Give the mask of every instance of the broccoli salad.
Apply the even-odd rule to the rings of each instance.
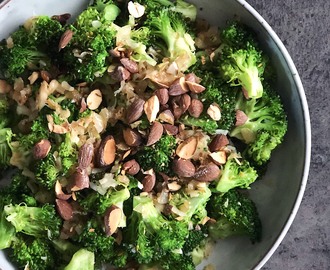
[[[182,0],[139,0],[133,1],[95,0],[71,23],[70,14],[32,17],[0,44],[0,171],[2,180],[10,176],[12,182],[0,188],[0,248],[17,268],[35,270],[63,269],[67,270],[82,269],[163,269],[193,270],[209,253],[215,241],[233,236],[248,237],[254,244],[261,240],[261,222],[255,205],[246,192],[264,172],[274,149],[283,141],[287,128],[287,118],[280,98],[275,89],[276,76],[268,58],[263,52],[253,31],[236,19],[220,29],[197,18],[197,10],[195,6]]]

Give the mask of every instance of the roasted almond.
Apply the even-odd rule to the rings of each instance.
[[[185,75],[185,78],[186,82],[200,83],[201,81],[201,79],[193,73],[189,73]]]
[[[197,147],[198,141],[196,137],[193,136],[188,138],[179,144],[176,150],[176,153],[180,158],[185,159],[189,159],[193,156],[195,152]]]
[[[163,124],[163,127],[166,133],[166,134],[171,135],[177,135],[179,131],[178,127],[174,125],[168,124]]]
[[[130,128],[125,128],[123,131],[123,137],[125,142],[128,146],[135,147],[141,145],[142,141],[141,135],[136,131]]]
[[[175,121],[173,113],[168,109],[166,110],[165,110],[161,113],[159,114],[158,119],[159,120],[166,123],[173,125],[174,123],[174,119]]]
[[[181,95],[180,99],[179,104],[182,110],[182,114],[183,114],[187,111],[191,104],[191,98],[188,94],[184,94],[182,95]]]
[[[127,174],[132,175],[136,175],[140,170],[140,166],[136,160],[134,159],[127,161],[123,164],[122,168]]]
[[[56,199],[55,202],[57,211],[63,220],[71,220],[73,217],[73,208],[71,204],[64,200]]]
[[[184,77],[180,77],[173,82],[169,88],[169,92],[168,92],[170,96],[178,96],[188,92],[189,90],[186,84],[185,79]]]
[[[69,200],[67,199],[71,198],[71,194],[65,194],[62,189],[62,187],[59,181],[56,181],[55,188],[55,192],[56,198],[60,199],[61,200]]]
[[[195,173],[196,170],[194,165],[190,160],[180,159],[175,159],[172,164],[172,168],[174,172],[175,173],[180,177],[192,177]]]
[[[196,171],[196,172],[193,177],[196,180],[202,182],[210,182],[216,179],[220,176],[220,168],[216,165],[212,163],[208,163],[210,164],[200,166]]]
[[[41,159],[45,158],[47,156],[51,149],[51,145],[50,141],[46,139],[42,139],[42,140],[35,144],[32,151],[34,159],[38,160]]]
[[[134,61],[128,58],[121,58],[120,61],[123,66],[131,73],[136,73],[140,70],[138,68],[138,64]]]
[[[51,81],[52,77],[52,76],[48,71],[42,70],[41,69],[40,74],[41,78],[48,83]]]
[[[126,119],[129,124],[134,122],[136,121],[142,116],[144,108],[145,101],[139,98],[138,98],[131,104],[127,110],[126,117]]]
[[[158,97],[155,95],[153,95],[145,102],[144,107],[144,111],[150,123],[154,121],[157,117],[157,115],[160,109],[160,103]]]
[[[150,169],[150,170],[145,173],[147,173],[143,179],[142,181],[143,189],[144,192],[151,192],[153,189],[155,185],[156,181],[156,176],[154,171],[152,170],[154,169]]]
[[[183,110],[180,105],[180,97],[178,96],[179,97],[174,97],[171,101],[172,112],[174,116],[175,119],[179,119],[182,115],[183,114]]]
[[[110,73],[112,78],[117,81],[124,81],[128,80],[131,76],[131,74],[127,69],[122,66],[117,66],[114,71]]]
[[[203,86],[195,82],[187,81],[186,82],[186,83],[190,91],[196,94],[203,93],[201,92],[205,91],[206,88]]]
[[[105,232],[107,236],[110,236],[115,233],[119,226],[123,214],[122,210],[118,207],[114,205],[113,205],[107,209],[104,216]]]
[[[116,154],[116,143],[113,137],[114,136],[109,135],[102,139],[96,155],[96,161],[98,166],[101,167],[105,167],[110,165],[114,162]]]
[[[89,177],[86,169],[81,169],[77,168],[75,172],[72,174],[69,185],[68,184],[67,188],[69,192],[83,190],[81,189],[89,188],[90,180],[89,182]]]
[[[156,121],[154,121],[150,129],[150,131],[146,145],[147,146],[153,145],[155,143],[160,139],[163,133],[163,125],[160,123]]]
[[[58,15],[54,15],[50,18],[57,21],[61,23],[60,24],[64,26],[69,19],[71,18],[71,14],[69,13],[66,13]]]
[[[207,113],[211,118],[212,119],[216,121],[219,121],[221,118],[221,111],[219,105],[215,103],[212,103],[207,110]]]
[[[208,147],[211,152],[215,152],[221,150],[230,143],[226,135],[222,134],[218,134],[214,136]]]
[[[102,102],[102,94],[100,90],[99,89],[95,89],[88,95],[86,101],[87,107],[91,110],[95,110],[99,107]]]
[[[191,103],[188,109],[188,113],[193,117],[198,118],[200,116],[203,111],[203,104],[200,100],[196,99],[193,99],[192,98]]]
[[[62,35],[59,42],[58,49],[59,51],[64,48],[68,45],[72,38],[74,33],[73,32],[72,30],[68,29],[62,34]]]
[[[213,161],[216,165],[221,165],[225,164],[227,159],[226,152],[224,150],[220,150],[220,151],[210,153],[209,155]]]
[[[240,110],[236,110],[236,121],[235,126],[239,126],[245,124],[248,119],[248,117],[244,112]]]
[[[80,147],[78,155],[78,167],[82,169],[84,169],[88,168],[92,161],[93,156],[94,152],[94,148],[92,144],[88,143],[85,143]]]
[[[169,96],[168,89],[164,88],[160,88],[155,91],[155,94],[158,98],[161,105],[166,105],[169,100]]]

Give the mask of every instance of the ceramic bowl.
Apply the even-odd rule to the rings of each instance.
[[[278,79],[277,88],[283,100],[288,116],[289,127],[284,143],[274,152],[267,172],[261,180],[254,184],[250,192],[252,198],[257,204],[263,225],[263,237],[262,242],[252,245],[248,239],[234,238],[221,241],[217,244],[209,258],[197,269],[202,269],[204,264],[212,263],[217,270],[235,270],[260,269],[274,252],[287,232],[298,210],[305,188],[309,169],[311,142],[310,122],[308,108],[304,91],[299,76],[292,60],[284,46],[272,29],[262,17],[246,2],[242,0],[198,0],[190,1],[197,5],[200,17],[207,19],[213,25],[223,26],[227,20],[237,16],[245,23],[255,30],[264,49],[275,66]],[[0,3],[0,39],[5,37],[31,16],[44,14],[49,15],[60,14],[69,12],[75,17],[86,5],[88,1],[84,0],[59,1],[53,0],[9,0]],[[0,269],[10,270],[14,269],[8,262],[1,252],[0,257]]]

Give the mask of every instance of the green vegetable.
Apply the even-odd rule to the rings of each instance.
[[[74,254],[70,262],[64,269],[65,270],[74,270],[78,269],[85,270],[94,270],[94,257],[95,257],[94,253],[85,249],[80,249]]]

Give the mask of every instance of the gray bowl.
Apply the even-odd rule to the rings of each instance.
[[[263,225],[263,237],[262,242],[252,245],[248,239],[236,238],[219,241],[209,258],[197,269],[201,269],[210,262],[219,270],[231,270],[260,269],[275,251],[287,232],[297,212],[303,196],[308,176],[311,148],[311,132],[308,108],[302,84],[293,62],[282,42],[263,18],[248,4],[242,0],[213,0],[201,1],[193,0],[199,10],[199,16],[208,20],[211,24],[223,26],[227,20],[237,16],[245,23],[254,29],[257,33],[264,49],[275,66],[278,78],[277,88],[282,98],[288,115],[289,127],[284,143],[274,152],[267,172],[262,179],[253,185],[250,191],[251,197],[256,203],[259,210]],[[0,39],[5,37],[26,19],[34,15],[45,14],[52,15],[70,12],[74,15],[81,11],[88,1],[76,0],[67,1],[45,0],[41,1],[35,0],[29,0],[28,7],[25,0],[9,0],[0,4],[0,22],[1,28]],[[0,269],[10,270],[14,269],[6,260],[2,253],[0,253]]]

